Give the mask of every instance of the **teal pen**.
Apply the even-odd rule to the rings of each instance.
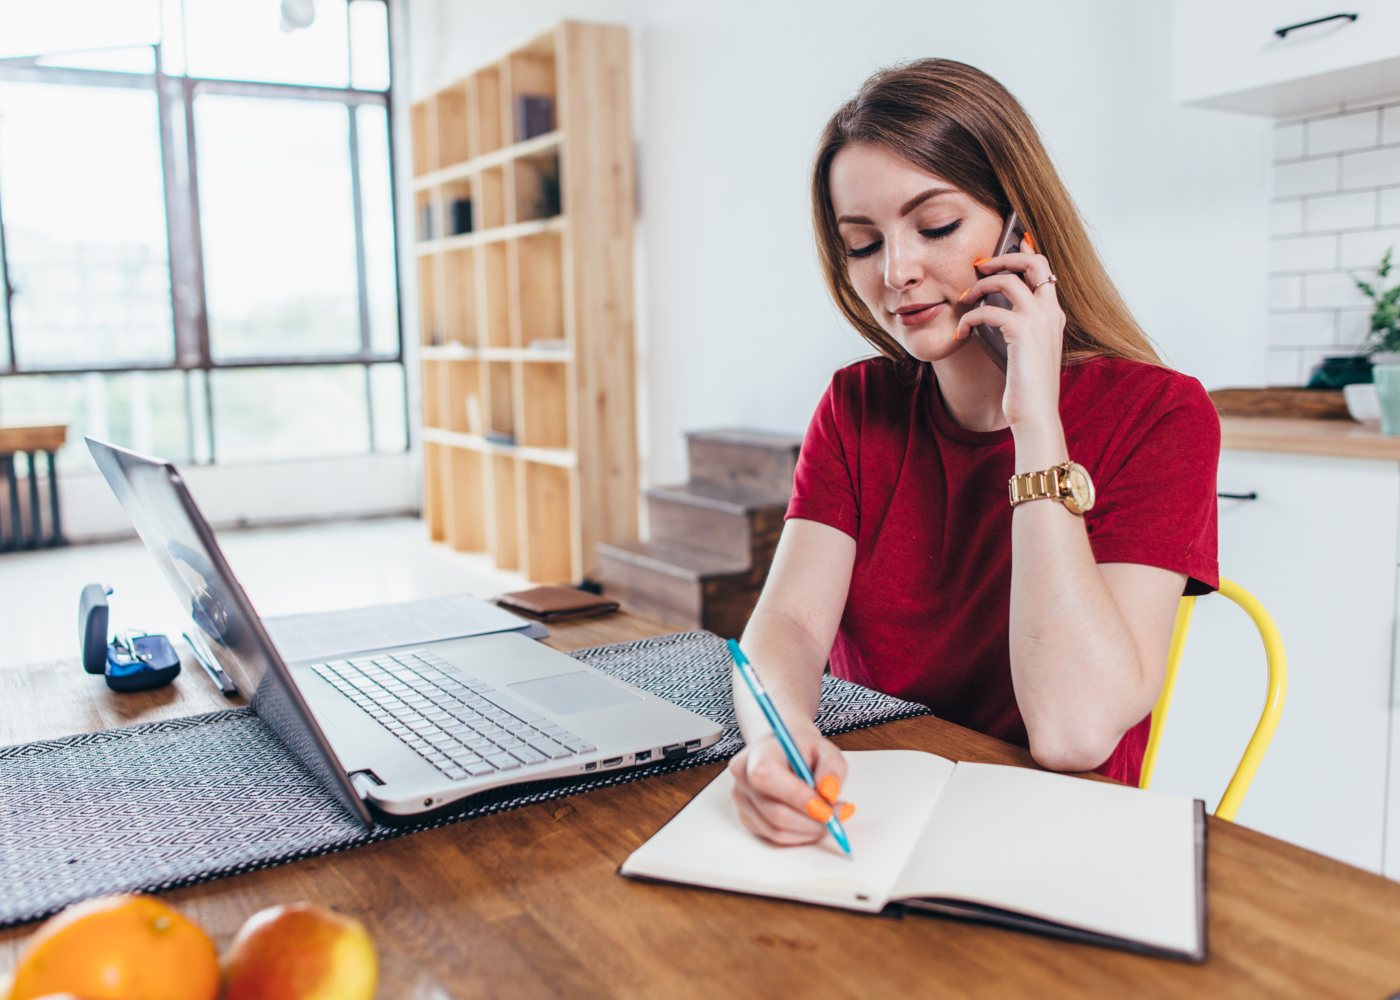
[[[736,640],[729,639],[727,643],[730,654],[740,675],[754,697],[783,749],[794,772],[814,790],[818,791],[814,777],[752,665],[743,652]],[[826,825],[835,840],[848,857],[852,854],[847,834],[834,810]]]

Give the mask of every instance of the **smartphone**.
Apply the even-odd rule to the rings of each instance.
[[[971,328],[971,334],[986,350],[1003,372],[1007,369],[1007,348],[1004,336],[999,328],[984,324],[978,324]],[[1018,251],[1025,232],[1014,210],[1007,216],[992,257]],[[985,304],[1006,309],[1012,308],[1010,302],[1002,293],[994,292],[978,301],[977,306]],[[1010,273],[1004,271],[992,273]]]

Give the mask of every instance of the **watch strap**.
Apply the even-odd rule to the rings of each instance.
[[[1062,500],[1070,494],[1064,478],[1067,471],[1066,463],[1044,470],[1013,475],[1008,481],[1010,503],[1013,508],[1023,502],[1040,499]]]

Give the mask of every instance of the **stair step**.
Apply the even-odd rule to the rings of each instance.
[[[704,582],[715,578],[747,575],[751,569],[747,561],[718,556],[682,547],[653,542],[638,541],[620,544],[598,543],[599,559],[609,559],[621,563],[644,567],[675,578],[695,582]]]
[[[651,538],[654,543],[714,554],[718,557],[740,561],[746,566],[768,566],[782,529],[788,498],[772,491],[704,483],[689,483],[671,486],[653,487],[646,490]]]
[[[624,545],[599,544],[598,551],[604,593],[621,601],[631,611],[679,628],[705,628],[722,635],[739,636],[756,602],[761,584],[745,564],[683,549],[651,543],[632,543]]]
[[[647,497],[726,513],[745,514],[767,507],[780,507],[785,510],[790,499],[790,491],[786,492],[727,483],[693,482],[650,487],[645,491]]]
[[[737,429],[718,429],[687,433],[690,479],[692,483],[776,493],[787,496],[791,494],[794,470],[802,438],[787,434]]]

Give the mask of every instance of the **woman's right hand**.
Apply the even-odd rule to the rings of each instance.
[[[826,833],[825,823],[834,810],[843,822],[854,812],[854,805],[840,801],[841,786],[846,776],[846,764],[839,748],[821,735],[813,724],[792,729],[792,736],[817,781],[819,795],[794,773],[776,736],[767,732],[750,743],[730,761],[728,768],[735,781],[733,793],[743,825],[758,837],[779,846],[792,846],[818,842]]]

